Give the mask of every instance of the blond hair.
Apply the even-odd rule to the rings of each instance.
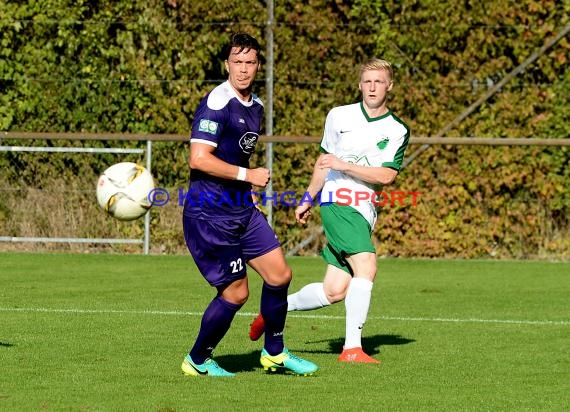
[[[370,58],[363,63],[360,67],[359,78],[362,78],[362,74],[367,71],[372,70],[386,70],[389,74],[391,80],[393,77],[393,69],[391,63],[385,60],[377,58]]]

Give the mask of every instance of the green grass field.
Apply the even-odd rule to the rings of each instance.
[[[250,273],[251,296],[215,353],[218,363],[239,375],[232,379],[184,377],[179,369],[183,356],[195,338],[202,312],[214,293],[196,270],[190,256],[145,256],[0,253],[0,410],[5,411],[481,411],[567,411],[570,407],[570,264],[524,261],[380,260],[369,318],[364,330],[364,347],[383,362],[379,365],[342,364],[336,361],[344,336],[344,307],[342,303],[318,311],[290,313],[287,323],[286,344],[295,353],[316,362],[321,368],[315,376],[266,375],[259,364],[260,342],[251,342],[247,336],[248,326],[258,307],[261,282],[256,273]],[[293,292],[305,284],[322,278],[324,264],[320,258],[291,258],[290,262],[294,270]]]

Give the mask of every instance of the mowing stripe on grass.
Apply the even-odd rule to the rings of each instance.
[[[203,312],[171,311],[145,310],[117,310],[79,309],[35,308],[8,308],[0,307],[0,312],[50,313],[73,314],[109,314],[132,315],[150,315],[173,316],[202,316]],[[487,319],[469,318],[465,319],[457,318],[443,318],[409,317],[377,316],[371,316],[367,319],[402,321],[436,322],[455,323],[485,323],[506,324],[529,325],[541,325],[570,326],[570,321],[530,320],[498,319]],[[344,316],[317,315],[299,314],[289,314],[288,317],[310,319],[321,319],[344,320]],[[257,315],[257,313],[243,312],[236,315],[252,317]]]

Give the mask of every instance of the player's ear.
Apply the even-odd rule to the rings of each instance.
[[[225,60],[224,63],[226,71],[229,73],[229,65],[227,60]]]
[[[387,89],[387,91],[391,91],[393,87],[393,82],[394,81],[390,80],[390,83]]]

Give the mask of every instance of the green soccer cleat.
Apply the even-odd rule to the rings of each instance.
[[[184,374],[188,376],[201,376],[224,377],[234,377],[235,374],[227,371],[218,365],[214,360],[210,358],[206,360],[203,364],[199,365],[195,364],[192,360],[189,354],[187,354],[184,359],[181,368]]]
[[[284,348],[282,353],[274,356],[269,355],[267,351],[264,348],[261,353],[260,362],[266,372],[290,371],[295,374],[304,376],[311,375],[318,369],[317,365],[311,362],[298,357],[289,352],[288,349]]]

